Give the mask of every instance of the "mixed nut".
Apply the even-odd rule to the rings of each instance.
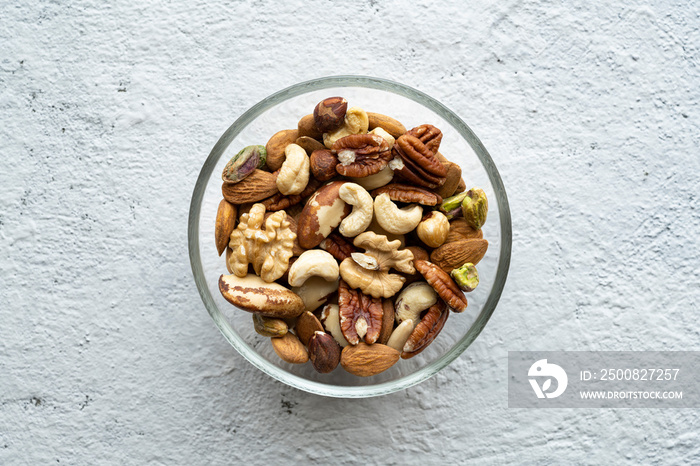
[[[422,352],[439,334],[451,312],[462,313],[468,306],[464,292],[474,291],[480,280],[475,265],[483,258],[489,246],[481,231],[489,209],[486,195],[479,187],[467,190],[460,167],[439,153],[443,132],[427,123],[408,130],[396,119],[349,106],[343,97],[331,97],[319,102],[312,113],[301,118],[296,129],[281,130],[272,136],[265,146],[255,145],[242,148],[223,169],[223,198],[217,212],[215,231],[217,252],[225,255],[228,273],[219,278],[220,293],[232,304],[252,313],[254,329],[259,335],[270,338],[274,351],[287,363],[300,364],[310,360],[317,372],[329,373],[339,365],[356,376],[372,376],[392,367],[400,358],[408,359]]]

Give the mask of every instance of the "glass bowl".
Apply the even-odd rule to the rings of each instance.
[[[382,395],[407,388],[431,377],[459,356],[477,337],[488,321],[498,302],[506,279],[511,253],[511,219],[505,190],[498,172],[490,156],[478,138],[456,114],[428,95],[404,85],[382,79],[357,76],[334,76],[300,83],[271,95],[249,109],[228,128],[215,145],[202,167],[193,192],[188,223],[188,242],[190,259],[195,281],[206,308],[223,335],[242,356],[266,374],[293,387],[324,396],[355,398]],[[477,186],[484,190],[489,200],[488,220],[483,228],[483,237],[489,241],[489,249],[479,265],[480,283],[476,290],[468,294],[469,306],[464,313],[451,315],[439,336],[425,351],[411,359],[402,360],[383,373],[367,378],[352,376],[339,367],[330,374],[318,374],[310,364],[294,365],[283,362],[274,352],[268,339],[255,333],[250,313],[237,309],[222,297],[218,288],[219,275],[227,273],[224,257],[217,254],[214,238],[215,217],[221,197],[221,173],[229,158],[247,145],[265,144],[276,131],[296,127],[299,119],[312,111],[319,100],[336,95],[344,96],[350,105],[396,118],[409,128],[425,123],[432,124],[442,130],[443,136],[440,151],[449,159],[460,165],[468,187]]]

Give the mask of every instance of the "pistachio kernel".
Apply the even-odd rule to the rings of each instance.
[[[469,261],[458,268],[452,270],[451,275],[453,279],[460,289],[467,292],[473,291],[479,285],[479,276],[476,268],[474,264]]]
[[[449,220],[462,215],[462,203],[467,195],[466,191],[465,193],[460,193],[445,199],[443,201],[439,209],[444,212]]]

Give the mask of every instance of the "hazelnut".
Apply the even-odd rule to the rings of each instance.
[[[315,150],[311,153],[310,160],[310,168],[313,175],[318,181],[327,181],[336,176],[337,176],[336,167],[338,163],[337,157],[329,150],[324,148],[324,149]]]
[[[308,345],[309,357],[315,370],[321,373],[328,373],[334,370],[340,362],[341,356],[341,349],[339,345],[332,336],[322,331],[316,331],[310,339]]]
[[[343,124],[347,108],[347,100],[341,97],[330,97],[318,103],[314,110],[313,116],[316,127],[320,132],[324,133],[332,131],[338,128]]]
[[[417,234],[420,240],[424,242],[428,246],[432,248],[436,248],[440,246],[445,242],[450,230],[450,223],[445,215],[437,211],[432,211],[420,221],[416,229]]]

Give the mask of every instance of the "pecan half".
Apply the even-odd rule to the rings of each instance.
[[[391,183],[376,189],[371,192],[372,197],[376,197],[384,193],[388,194],[392,201],[406,203],[416,203],[429,206],[434,206],[438,204],[442,204],[442,197],[431,191],[412,185],[397,183]]]
[[[381,298],[373,298],[357,290],[350,288],[346,282],[341,279],[339,283],[338,298],[341,331],[348,342],[352,345],[356,345],[362,340],[368,344],[372,344],[376,342],[381,332],[383,317],[383,310]]]
[[[407,134],[414,136],[423,142],[429,150],[430,150],[435,154],[437,154],[442,138],[442,133],[439,129],[432,125],[427,124],[423,124],[408,131]]]
[[[398,138],[393,148],[393,154],[400,159],[402,163],[398,165],[395,171],[402,177],[411,183],[421,186],[433,189],[438,187],[445,182],[447,172],[445,167],[428,147],[416,137],[407,133]]]
[[[339,261],[342,261],[351,256],[352,253],[357,252],[357,250],[352,244],[347,242],[342,236],[335,232],[332,233],[319,244],[320,248],[328,252]]]
[[[338,139],[332,146],[333,153],[337,155],[339,162],[335,169],[340,175],[357,178],[369,176],[377,173],[387,166],[391,158],[391,152],[388,144],[385,139],[380,136],[371,134],[355,134]]]
[[[301,202],[305,198],[309,196],[315,192],[322,183],[318,180],[311,178],[306,187],[300,194],[294,195],[285,195],[279,192],[276,194],[260,202],[265,206],[267,211],[272,212],[286,209]]]
[[[443,301],[439,301],[432,305],[410,335],[403,348],[401,356],[404,359],[408,359],[422,352],[435,338],[443,328],[449,314]]]
[[[463,312],[467,307],[467,299],[464,294],[454,282],[450,275],[448,274],[438,266],[430,262],[423,260],[414,260],[414,266],[434,289],[443,301],[455,312]]]

